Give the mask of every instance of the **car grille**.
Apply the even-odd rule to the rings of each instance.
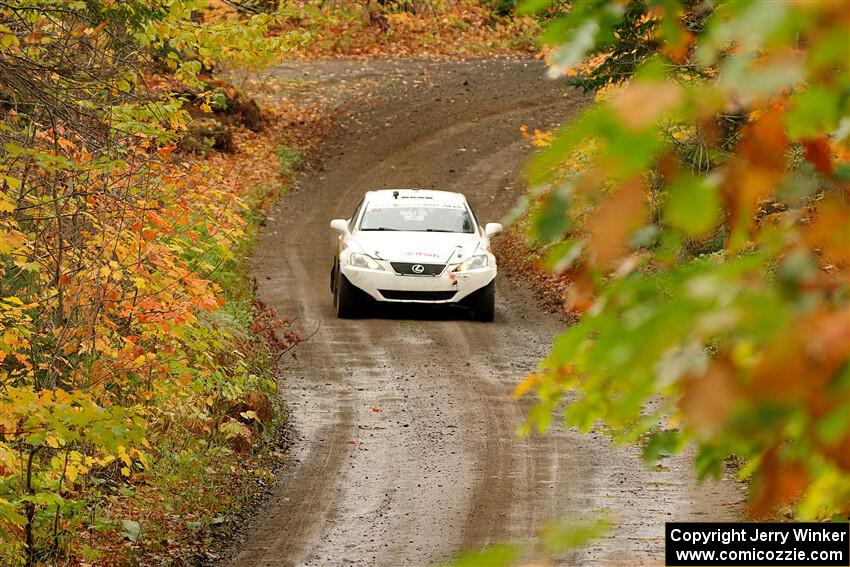
[[[391,265],[397,274],[406,275],[436,276],[441,274],[445,268],[445,264],[406,263],[402,262],[391,262]],[[421,266],[423,271],[415,271],[413,266]]]
[[[381,295],[385,298],[391,300],[424,301],[444,301],[449,300],[457,293],[454,291],[410,291],[388,290],[378,290]]]

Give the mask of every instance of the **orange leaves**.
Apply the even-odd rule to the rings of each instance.
[[[749,395],[756,399],[765,399],[787,403],[800,401],[818,406],[826,402],[825,396],[829,396],[827,385],[833,378],[837,370],[850,359],[850,313],[846,304],[832,312],[823,312],[801,318],[794,323],[794,332],[780,335],[766,347],[755,368],[748,389]]]
[[[626,182],[615,192],[607,197],[591,214],[585,225],[590,236],[589,245],[591,252],[591,258],[598,267],[607,268],[627,251],[629,235],[645,221],[647,210],[644,181],[639,177]]]
[[[156,227],[166,232],[171,230],[171,225],[157,212],[153,211],[149,211],[146,215],[147,220]]]
[[[614,95],[610,102],[611,107],[619,120],[625,125],[633,130],[642,130],[654,125],[660,116],[674,108],[682,101],[684,91],[681,86],[671,81],[665,82],[654,81],[652,82],[642,81],[629,85]]]
[[[528,378],[521,388],[535,388],[540,401],[529,416],[531,423],[566,400],[568,422],[585,426],[601,420],[624,441],[641,434],[630,424],[643,421],[661,395],[665,412],[675,402],[682,418],[673,431],[651,436],[649,454],[678,446],[676,440],[696,439],[700,473],[721,473],[724,459],[735,453],[747,463],[742,474],[756,473],[751,509],[757,516],[792,512],[800,518],[821,519],[845,512],[850,492],[850,436],[848,368],[850,364],[850,191],[850,135],[846,126],[847,3],[787,3],[782,14],[761,3],[748,4],[747,15],[734,3],[706,17],[687,3],[673,2],[647,8],[632,2],[605,32],[614,38],[589,45],[590,56],[610,55],[603,65],[567,83],[597,89],[596,104],[561,128],[554,143],[531,164],[530,173],[535,196],[566,186],[569,203],[546,198],[530,218],[565,218],[547,238],[531,230],[531,240],[545,240],[547,266],[570,279],[568,305],[582,315],[556,342],[549,360],[577,364],[576,397],[546,395],[553,380]],[[574,47],[581,29],[605,23],[601,9],[583,8],[553,23],[551,37],[563,38],[553,52]],[[577,167],[565,167],[590,140],[599,150]],[[750,22],[763,20],[772,31],[767,35],[751,34]],[[624,6],[613,0],[601,6]]]
[[[537,374],[532,374],[527,375],[524,379],[517,384],[512,394],[512,398],[515,400],[520,398],[539,384],[540,378]]]
[[[535,128],[531,134],[528,131],[528,126],[524,124],[519,127],[523,139],[530,140],[531,146],[538,148],[544,148],[550,146],[554,139],[554,134],[550,131],[542,131],[536,128]]]
[[[806,139],[802,141],[805,159],[811,163],[819,171],[824,175],[828,177],[832,176],[833,170],[831,160],[831,149],[826,137],[811,139]]]
[[[691,49],[695,42],[695,36],[689,30],[680,30],[677,43],[665,43],[663,48],[666,56],[675,63],[679,64],[684,62],[689,54]]]
[[[68,152],[70,152],[76,149],[76,145],[71,141],[61,136],[57,138],[57,142],[62,149]]]
[[[708,438],[718,433],[725,425],[732,413],[734,406],[742,398],[735,365],[724,355],[711,362],[707,371],[702,374],[690,374],[683,380],[682,387],[683,395],[679,402],[679,406],[691,425],[703,437]]]
[[[727,207],[731,213],[730,223],[731,232],[727,246],[733,250],[741,248],[756,227],[754,212],[758,203],[773,196],[785,174],[785,157],[788,141],[785,133],[784,118],[784,108],[780,105],[774,105],[744,127],[736,158],[732,161],[727,170],[723,186]]]
[[[781,457],[778,449],[774,447],[768,450],[761,459],[760,468],[750,506],[752,514],[757,518],[767,518],[776,513],[780,508],[791,504],[801,497],[809,481],[809,475],[804,465],[798,462],[787,460]]]
[[[785,152],[788,142],[785,132],[784,119],[784,108],[780,105],[775,105],[766,111],[757,119],[745,126],[742,132],[742,140],[738,147],[738,155],[751,167],[782,173],[785,165]]]
[[[340,3],[338,8],[327,8],[325,17],[316,18],[314,13],[304,13],[291,21],[282,21],[283,31],[302,32],[306,21],[311,29],[312,40],[291,52],[295,56],[308,58],[325,57],[428,56],[467,56],[532,54],[535,49],[534,37],[539,30],[536,18],[514,14],[507,17],[499,16],[482,2],[434,5],[429,10],[405,11],[370,9],[366,23],[359,14],[346,6],[355,4]]]
[[[848,228],[850,224],[850,204],[844,199],[828,196],[818,203],[815,209],[810,224],[803,229],[803,240],[806,245],[819,252],[823,263],[835,266],[839,266],[846,271],[850,265],[850,232]]]
[[[166,158],[177,149],[176,145],[170,144],[172,145],[165,145],[160,147],[157,151],[158,155],[162,158]]]

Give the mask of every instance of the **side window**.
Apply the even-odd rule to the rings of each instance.
[[[353,231],[358,217],[364,201],[365,200],[361,199],[350,219],[349,224],[349,231]]]
[[[479,226],[479,220],[477,216],[469,203],[467,203],[467,207],[471,216],[472,216],[474,228],[474,232],[478,232],[480,227]]]

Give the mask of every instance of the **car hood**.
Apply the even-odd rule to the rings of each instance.
[[[363,252],[380,259],[390,261],[433,263],[453,263],[462,261],[473,255],[481,246],[481,238],[475,234],[427,232],[376,231],[359,231],[352,238],[353,243],[360,247]]]

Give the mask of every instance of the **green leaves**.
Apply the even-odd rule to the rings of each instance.
[[[831,132],[837,127],[839,116],[847,116],[847,96],[836,90],[817,85],[797,92],[791,98],[791,109],[787,118],[788,132],[789,136],[796,139],[813,138],[824,132]]]
[[[108,518],[117,510],[170,506],[173,499],[220,510],[229,504],[216,493],[214,505],[202,499],[209,475],[232,478],[236,456],[220,424],[235,422],[247,448],[257,447],[274,416],[266,346],[251,330],[252,308],[246,300],[234,309],[238,316],[213,315],[225,302],[225,294],[215,280],[228,283],[234,295],[250,297],[241,262],[251,231],[249,212],[267,193],[226,177],[228,172],[174,154],[174,144],[191,118],[173,92],[186,88],[165,72],[169,62],[191,79],[224,61],[266,63],[288,48],[289,36],[268,34],[275,18],[266,15],[249,21],[207,8],[207,0],[170,0],[106,2],[27,0],[0,6],[0,67],[17,78],[2,87],[10,112],[0,128],[0,414],[0,556],[13,562],[25,558],[24,542],[35,541],[32,555],[61,562],[70,557],[92,557],[76,535],[94,524],[112,548],[119,533],[134,543],[142,536],[138,521]],[[140,505],[135,484],[143,478],[146,489]],[[231,417],[227,410],[248,399]],[[220,95],[209,101],[220,107]]]
[[[691,236],[703,236],[716,227],[720,217],[720,202],[716,185],[717,179],[697,178],[686,174],[681,176],[668,187],[664,210],[665,219],[670,226],[680,230]]]
[[[644,444],[642,454],[644,460],[648,463],[653,465],[658,462],[661,458],[673,455],[681,451],[684,446],[684,439],[680,432],[676,430],[668,430],[653,432]]]
[[[570,42],[559,47],[552,56],[548,75],[552,78],[557,78],[564,74],[567,70],[578,64],[591,49],[596,45],[597,39],[600,29],[599,23],[594,20],[589,20],[584,22],[576,29],[572,31]]]
[[[755,480],[752,511],[763,516],[790,504],[805,518],[830,518],[850,497],[850,419],[845,412],[850,391],[850,322],[849,318],[850,206],[845,198],[850,146],[846,5],[721,1],[712,12],[689,12],[693,4],[674,2],[628,2],[625,13],[602,1],[580,3],[551,25],[545,39],[555,44],[552,73],[577,78],[572,82],[602,89],[593,105],[563,127],[529,167],[533,194],[550,194],[532,209],[530,242],[546,242],[546,266],[558,271],[571,266],[567,308],[583,318],[557,339],[540,372],[531,377],[540,402],[530,411],[526,428],[549,426],[544,414],[565,405],[564,420],[585,430],[601,424],[618,440],[642,440],[648,461],[682,449],[687,439],[697,444],[695,465],[701,476],[718,474],[731,454],[744,459]],[[595,149],[581,163],[577,158],[587,144]],[[589,49],[589,58],[570,67],[579,53]],[[560,198],[556,188],[570,186],[569,199]]]
[[[479,551],[468,552],[464,554],[456,560],[446,565],[446,567],[507,567],[514,564],[519,555],[519,547],[515,545],[504,544],[488,546]]]
[[[542,206],[532,222],[532,234],[535,239],[545,243],[563,235],[569,227],[570,223],[569,213],[570,199],[570,186],[561,186],[546,195]]]
[[[543,564],[548,564],[550,559],[558,559],[586,545],[591,541],[604,535],[611,529],[612,524],[606,515],[597,512],[584,519],[573,519],[551,522],[540,529],[536,545],[522,544],[510,544],[490,545],[478,550],[465,553],[457,559],[445,565],[444,567],[508,567],[514,565],[530,565],[529,561],[534,557],[545,558]]]
[[[122,536],[131,542],[137,543],[141,534],[141,525],[136,521],[128,519],[122,519],[120,522]]]

